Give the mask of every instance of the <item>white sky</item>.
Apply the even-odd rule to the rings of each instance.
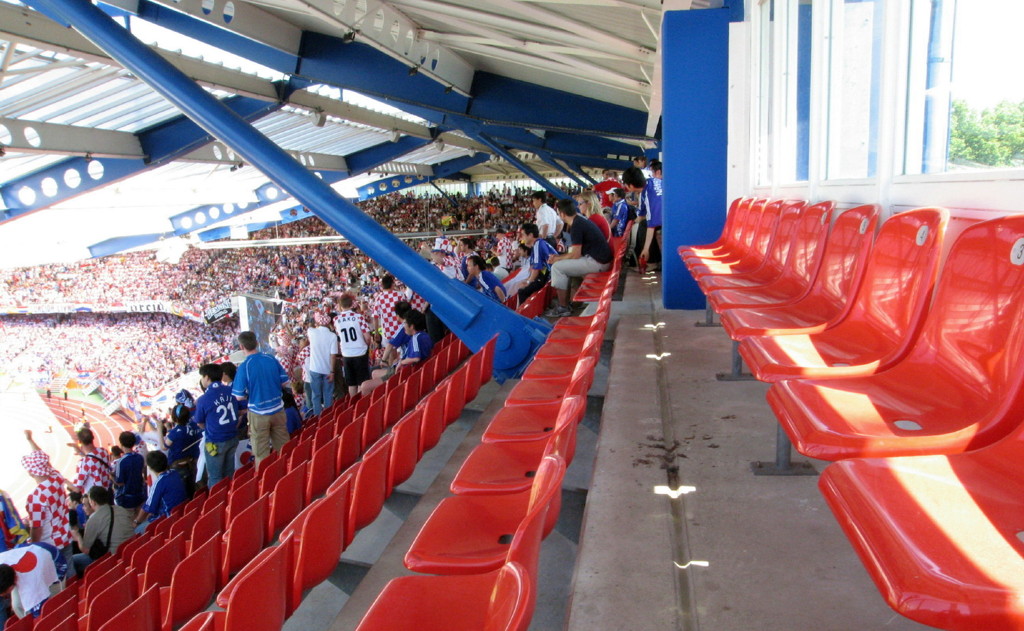
[[[990,107],[1004,100],[1015,102],[1024,101],[1024,49],[1021,45],[1024,26],[1024,0],[957,0],[956,30],[954,38],[953,98],[966,100],[974,109]]]

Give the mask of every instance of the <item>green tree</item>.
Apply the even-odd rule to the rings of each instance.
[[[952,105],[950,124],[949,162],[966,162],[995,167],[1020,165],[1024,158],[1024,103],[1002,102],[992,108],[978,111],[971,109],[964,100],[955,100]]]

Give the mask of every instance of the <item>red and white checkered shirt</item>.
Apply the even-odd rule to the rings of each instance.
[[[406,295],[407,299],[413,309],[419,310],[421,313],[425,310],[429,303],[418,294],[407,288]]]
[[[496,248],[496,253],[499,258],[502,265],[507,267],[518,247],[518,240],[505,236],[498,240]]]
[[[295,364],[302,367],[302,381],[305,383],[310,383],[310,378],[306,366],[306,362],[310,355],[311,351],[310,346],[308,345],[299,350],[295,357]],[[294,377],[290,374],[288,374],[290,378]]]
[[[52,544],[59,549],[71,544],[71,540],[66,502],[66,495],[62,478],[51,477],[39,483],[28,497],[26,505],[29,524],[31,528],[41,528],[40,541]]]
[[[394,305],[398,302],[405,300],[401,293],[394,290],[386,290],[377,294],[374,300],[371,310],[371,316],[377,318],[383,330],[383,339],[387,340],[395,336],[403,324],[394,311]]]
[[[101,486],[108,489],[112,486],[110,477],[112,469],[109,465],[110,461],[109,453],[105,449],[97,447],[92,454],[83,455],[79,463],[74,484],[80,488],[84,494],[94,486]]]

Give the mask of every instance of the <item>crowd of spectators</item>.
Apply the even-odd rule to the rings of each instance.
[[[132,393],[160,386],[214,358],[219,358],[232,350],[231,338],[237,323],[227,320],[208,326],[166,314],[85,314],[6,316],[0,317],[0,332],[5,342],[0,348],[0,362],[9,374],[52,376],[64,370],[71,373],[90,372],[105,385],[105,392]]]
[[[198,315],[236,293],[252,293],[284,299],[282,330],[291,338],[304,334],[310,313],[332,309],[343,293],[356,296],[356,309],[367,314],[386,271],[350,243],[339,242],[281,247],[270,246],[228,249],[190,248],[176,265],[158,261],[153,250],[74,262],[0,271],[0,305],[27,305],[43,303],[89,303],[98,311],[126,302],[163,300]],[[171,315],[99,314],[0,316],[0,325],[7,341],[0,355],[8,373],[45,376],[63,372],[93,372],[105,385],[104,392],[109,398],[159,386],[233,350],[229,340],[233,322],[211,327]],[[362,202],[362,208],[395,234],[420,233],[404,240],[411,249],[429,256],[444,228],[485,231],[476,241],[475,251],[487,259],[500,254],[504,263],[514,250],[501,240],[535,215],[527,191],[505,187],[479,197],[447,196],[416,197],[397,193]],[[312,215],[293,222],[251,233],[250,239],[331,236],[338,234],[317,217]],[[416,296],[409,296],[415,307],[425,306]]]

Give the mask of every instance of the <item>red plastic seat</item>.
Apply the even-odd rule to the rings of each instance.
[[[391,391],[385,398],[382,420],[383,429],[391,428],[401,417],[404,412],[404,397],[407,387],[407,383],[403,383]]]
[[[835,515],[886,601],[900,614],[927,625],[955,631],[970,631],[1024,628],[1024,545],[1022,541],[1021,500],[1024,495],[1024,480],[1018,464],[1024,460],[1024,442],[1020,428],[1010,436],[989,447],[964,454],[849,460],[831,464],[823,473],[818,484]]]
[[[557,454],[565,461],[566,466],[570,465],[574,457],[579,418],[584,412],[586,400],[580,396],[567,397],[563,404],[556,426],[550,437],[528,441],[493,443],[480,443],[467,457],[450,485],[451,492],[457,495],[485,495],[523,492],[531,487],[542,458],[549,454]]]
[[[367,409],[364,420],[362,442],[362,450],[365,451],[383,435],[384,429],[384,399],[370,403]]]
[[[268,496],[264,495],[255,501],[252,505],[241,511],[226,530],[223,536],[224,540],[221,575],[221,585],[227,584],[230,577],[247,564],[263,547],[268,539],[266,535],[266,509]]]
[[[803,209],[793,235],[785,267],[780,275],[769,283],[755,287],[731,289],[716,289],[705,292],[709,303],[716,312],[729,308],[789,304],[804,296],[809,290],[817,271],[829,231],[829,220],[831,213],[827,205],[820,204]]]
[[[392,490],[410,477],[419,461],[420,457],[420,431],[422,420],[422,409],[416,408],[404,416],[394,427],[391,432],[393,443],[391,450],[387,480],[387,493],[390,497]]]
[[[287,456],[282,448],[282,457],[287,459],[289,471],[302,463],[308,462],[312,454],[313,440],[304,438],[296,440],[289,440],[286,445],[295,445]]]
[[[752,232],[751,237],[744,250],[732,258],[709,260],[696,257],[684,258],[684,262],[695,279],[706,275],[754,272],[762,266],[774,240],[785,203],[782,199],[765,203],[756,227]]]
[[[1024,232],[1024,216],[1017,215],[985,221],[966,228],[951,248],[921,333],[907,356],[888,370],[873,375],[829,380],[785,380],[772,385],[767,400],[800,453],[830,461],[850,457],[948,454],[977,449],[1001,439],[1018,426],[1024,412],[1024,370],[1024,336],[1020,327],[1024,317],[1024,263],[1019,240]]]
[[[714,289],[753,287],[767,284],[778,278],[785,270],[793,240],[793,236],[798,227],[801,216],[807,208],[807,203],[799,201],[789,201],[784,203],[774,237],[762,263],[758,269],[749,272],[723,273],[703,275],[696,279],[700,287],[705,293]],[[817,205],[830,209],[835,205],[831,201]]]
[[[734,211],[730,211],[729,215],[733,218],[734,223],[729,235],[715,244],[704,247],[690,247],[679,251],[681,257],[684,262],[691,261],[699,262],[734,259],[741,255],[748,247],[760,221],[760,216],[767,202],[766,199],[746,198],[738,201]]]
[[[561,379],[571,376],[575,371],[580,361],[585,358],[591,357],[597,360],[601,352],[601,344],[591,344],[581,349],[580,354],[574,357],[534,358],[522,376],[522,380],[538,380]]]
[[[290,575],[290,548],[286,546],[275,546],[265,550],[239,573],[235,580],[226,586],[218,596],[218,604],[226,608],[224,612],[206,612],[192,619],[183,629],[193,630],[203,628],[212,621],[217,631],[280,631],[286,617],[286,577]]]
[[[364,454],[352,485],[352,497],[349,510],[346,532],[346,547],[349,545],[357,532],[372,522],[380,513],[387,495],[387,482],[389,458],[394,437],[390,434],[383,437]]]
[[[408,576],[394,579],[387,584],[357,627],[356,631],[524,631],[529,628],[536,601],[536,585],[524,567],[512,561],[496,572],[466,576]]]
[[[235,487],[229,491],[227,499],[226,522],[229,526],[236,515],[249,506],[255,501],[258,495],[259,487],[259,481],[254,477],[250,477],[247,481]]]
[[[139,593],[144,592],[155,586],[160,587],[169,585],[174,569],[186,555],[186,544],[183,534],[168,541],[151,554],[145,565],[145,573],[138,575],[139,587]]]
[[[282,477],[275,486],[273,492],[269,497],[269,509],[268,532],[272,536],[286,526],[305,506],[304,495],[309,464],[303,463]]]
[[[125,607],[112,615],[99,627],[100,631],[154,631],[160,628],[160,608],[159,587],[153,586]]]
[[[225,506],[222,504],[200,515],[197,519],[192,529],[189,539],[189,547],[190,553],[194,553],[197,548],[212,539],[217,538],[223,533],[225,526]]]
[[[533,519],[543,524],[543,537],[554,527],[560,505],[561,485],[566,466],[561,457],[549,455],[542,460],[531,488],[525,492],[502,495],[472,496],[454,496],[446,498],[438,504],[417,535],[403,561],[407,568],[415,572],[450,575],[455,574],[475,574],[497,570],[510,556],[510,547],[522,541],[523,531],[531,528]]]
[[[77,604],[82,583],[81,581],[76,581],[65,588],[56,594],[45,600],[42,604],[39,620],[54,614],[54,622],[65,619],[68,615],[73,615],[77,613]],[[99,561],[94,561],[89,567],[95,565]]]
[[[534,358],[534,362],[541,360],[578,358],[585,350],[602,344],[604,333],[603,329],[597,330],[592,329],[583,339],[561,340],[546,341],[538,350]]]
[[[400,415],[412,409],[420,399],[423,376],[425,372],[423,365],[418,364],[406,380],[405,388],[403,392],[403,404],[402,411]]]
[[[445,423],[446,427],[455,421],[460,417],[465,405],[465,397],[466,371],[463,369],[459,369],[446,380],[448,384],[448,393],[445,399]]]
[[[362,452],[362,443],[363,425],[365,421],[365,416],[357,418],[343,428],[340,434],[337,446],[337,453],[336,470],[343,471],[357,462]]]
[[[336,463],[337,445],[333,443],[328,443],[313,453],[310,463],[305,491],[305,500],[307,504],[324,493],[336,476]]]
[[[591,331],[602,331],[606,328],[608,319],[610,315],[609,309],[598,310],[598,313],[590,317],[583,317],[589,322],[584,326],[576,326],[570,325],[560,326],[556,325],[549,334],[546,341],[560,341],[581,340],[587,336]]]
[[[482,356],[478,353],[474,353],[469,359],[463,369],[466,371],[466,382],[464,395],[464,399],[467,404],[475,399],[481,387],[481,362]]]
[[[258,481],[258,493],[261,495],[266,493],[272,491],[278,480],[286,474],[287,470],[287,463],[280,455],[281,451],[273,451],[265,458],[261,462],[259,466]]]
[[[123,574],[108,587],[93,597],[86,603],[79,625],[81,631],[96,631],[116,614],[129,606],[136,598],[138,594],[138,583],[135,574],[128,572]]]
[[[564,397],[549,402],[515,406],[505,406],[495,414],[485,431],[481,439],[483,443],[493,443],[530,441],[549,438],[564,414],[573,416],[577,423],[582,419],[584,410],[566,403],[573,397],[585,397],[593,376],[592,372],[579,374],[565,390]]]
[[[593,378],[597,359],[590,355],[579,360],[572,374],[563,377],[525,380],[521,381],[512,388],[506,399],[506,408],[524,405],[538,404],[558,402],[563,399],[571,381],[582,379],[588,390]]]
[[[205,513],[214,508],[223,508],[226,504],[228,496],[228,492],[230,485],[230,478],[224,478],[214,486],[212,490],[207,495],[202,508],[202,512]]]
[[[819,332],[842,319],[853,304],[853,297],[858,290],[866,269],[880,209],[875,205],[865,205],[843,212],[836,220],[822,255],[818,271],[808,292],[798,300],[787,305],[728,309],[719,310],[722,327],[735,340],[752,335],[775,335]]]
[[[723,230],[717,240],[711,243],[696,245],[686,245],[678,247],[677,252],[682,259],[688,255],[710,250],[715,250],[724,246],[737,236],[737,222],[741,216],[749,211],[752,198],[741,197],[733,200],[726,214]]]
[[[142,573],[149,558],[163,544],[163,540],[144,534],[144,542],[133,550],[129,563],[130,568],[137,573]]]
[[[775,336],[751,336],[740,341],[739,351],[754,375],[762,381],[774,382],[786,378],[830,378],[872,374],[889,368],[906,355],[920,330],[935,281],[942,244],[948,220],[948,211],[938,208],[922,208],[894,215],[883,224],[870,257],[864,279],[849,312],[840,322],[818,333]]]
[[[304,591],[311,589],[329,578],[337,566],[344,548],[344,524],[348,509],[349,491],[347,487],[338,489],[317,500],[303,511],[303,515],[281,533],[281,546],[290,546],[294,567],[288,591],[287,608],[289,615],[301,604]]]
[[[220,538],[214,538],[200,545],[188,555],[174,568],[169,586],[160,590],[161,616],[161,631],[170,631],[193,616],[205,610],[215,595],[219,576],[221,544]]]
[[[421,410],[420,444],[419,449],[421,455],[436,446],[446,426],[445,417],[446,400],[448,389],[448,384],[442,384],[432,392],[416,408]]]

